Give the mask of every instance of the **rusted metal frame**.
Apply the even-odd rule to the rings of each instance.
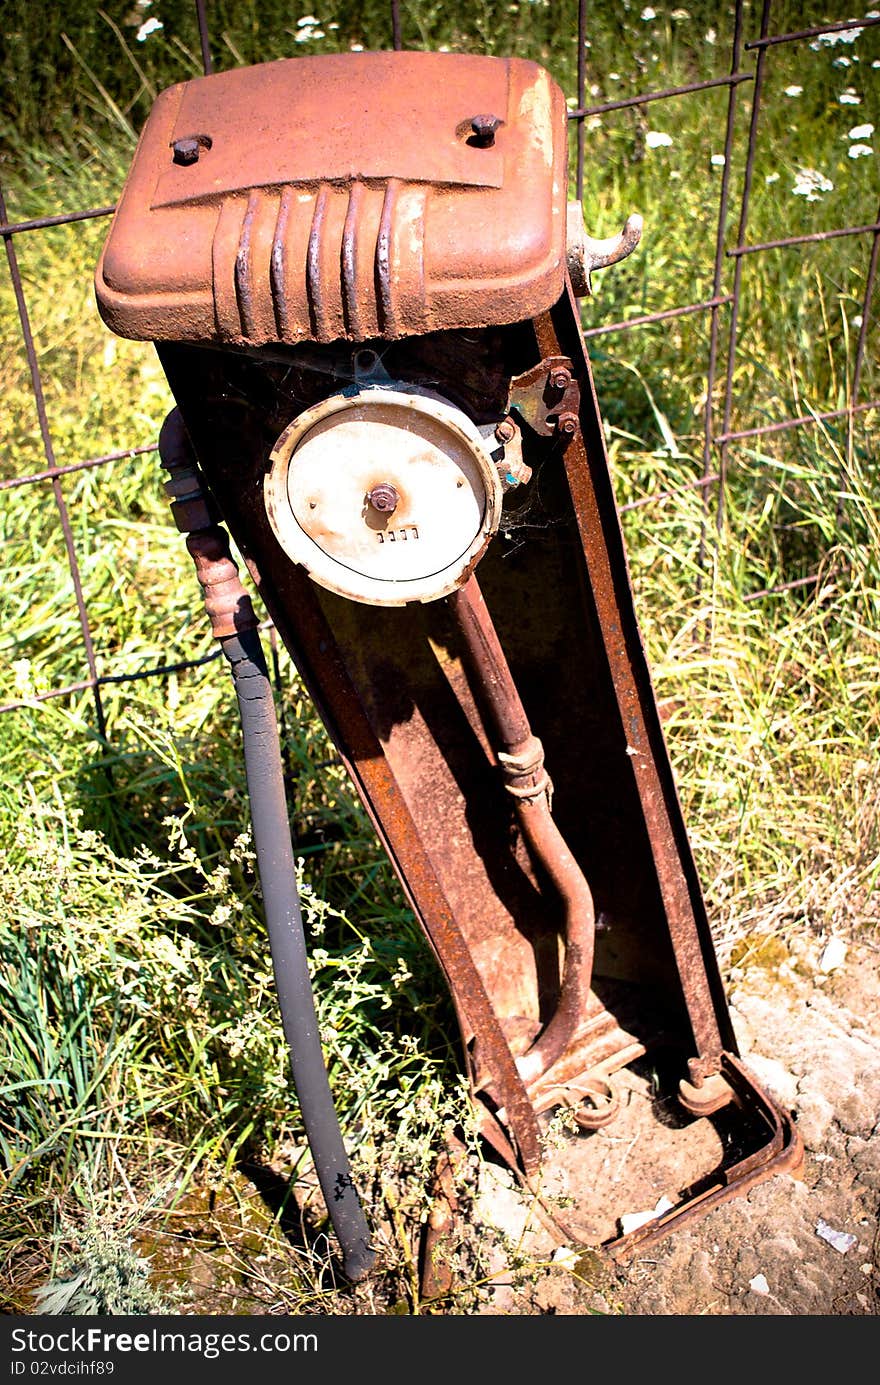
[[[880,252],[880,226],[875,226],[862,306],[861,320],[848,402],[847,423],[846,468],[853,466],[855,415],[857,411],[856,400],[860,388],[862,367],[867,338],[870,309]],[[843,516],[844,496],[848,487],[848,477],[841,474],[836,510],[838,520]]]
[[[797,427],[820,423],[838,418],[846,417],[851,413],[861,413],[880,408],[880,398],[851,407],[799,416],[744,430],[724,432],[716,437],[716,443],[723,444],[782,431]]]
[[[735,1165],[719,1168],[711,1185],[671,1211],[607,1245],[605,1249],[612,1259],[621,1261],[655,1244],[672,1232],[702,1217],[716,1207],[749,1191],[752,1187],[773,1175],[788,1172],[796,1175],[803,1162],[803,1146],[791,1119],[756,1082],[734,1055],[726,1052],[722,1055],[721,1073],[732,1089],[738,1105],[762,1121],[770,1135],[770,1139]]]
[[[853,369],[853,376],[849,399],[848,422],[848,457],[852,454],[854,415],[856,408],[855,403],[861,383],[861,373],[866,345],[870,310],[880,255],[880,212],[878,212],[878,223],[874,228],[874,234],[866,279],[865,291],[862,304],[861,321]]]
[[[565,446],[564,463],[586,561],[593,601],[604,636],[609,666],[644,819],[652,845],[659,887],[696,1049],[701,1057],[717,1064],[723,1049],[735,1047],[732,1030],[722,1036],[711,978],[713,970],[718,1003],[723,1003],[723,991],[710,941],[701,939],[690,891],[700,889],[692,862],[658,718],[644,702],[639,687],[650,687],[650,673],[626,593],[619,589],[628,568],[608,471],[607,453],[589,362],[577,329],[577,305],[570,299],[571,322],[576,327],[569,340],[559,340],[565,333],[565,299],[552,311],[535,320],[537,343],[542,355],[570,354],[581,389],[580,428]],[[661,780],[660,761],[667,772]],[[597,482],[608,494],[599,494]],[[689,882],[684,871],[693,872]]]
[[[815,585],[820,579],[818,573],[810,576],[792,580],[788,582],[747,594],[742,598],[744,602],[750,602],[768,596],[810,585]]]
[[[423,1300],[435,1300],[443,1297],[453,1289],[455,1275],[448,1256],[444,1254],[444,1242],[450,1242],[454,1232],[460,1207],[456,1187],[456,1180],[465,1161],[466,1149],[460,1142],[450,1140],[440,1154],[435,1166],[431,1187],[432,1206],[425,1227],[422,1248],[422,1264],[420,1280],[420,1293]]]
[[[739,72],[734,70],[730,75],[645,93],[593,106],[580,106],[568,111],[568,119],[582,121],[586,117],[647,104],[672,97],[686,95],[718,87],[736,85],[753,79],[753,74],[748,72]]]
[[[506,788],[514,798],[517,820],[533,859],[543,869],[562,899],[565,911],[564,940],[566,961],[556,1011],[528,1050],[517,1061],[518,1072],[527,1084],[536,1081],[563,1055],[585,1013],[589,999],[595,936],[595,912],[590,887],[555,823],[550,808],[552,787],[544,765],[543,745],[533,732],[475,575],[446,601],[454,617],[477,702],[487,711]]]
[[[758,50],[755,73],[755,80],[737,234],[737,245],[745,242],[761,108],[765,64],[767,49],[763,47]],[[738,343],[739,316],[743,260],[741,256],[734,261],[733,299],[729,326],[722,426],[722,434],[729,433],[733,401],[733,381]],[[722,441],[719,445],[719,479],[716,510],[716,532],[720,533],[724,518],[726,481],[728,461],[726,444]],[[772,0],[764,0],[761,21],[761,37],[767,37]]]
[[[164,676],[193,669],[214,661],[219,655],[219,651],[212,650],[209,654],[193,659],[179,661],[174,663],[154,666],[127,674],[101,675],[93,680],[89,679],[67,686],[39,693],[1,705],[0,713],[25,708],[35,703],[108,685],[139,681],[158,676]]]
[[[454,914],[435,873],[410,812],[364,710],[333,633],[308,576],[296,570],[289,579],[296,585],[295,599],[289,608],[295,611],[295,628],[267,591],[260,592],[335,743],[343,765],[350,774],[415,914],[422,920],[424,930],[447,977],[457,1007],[466,1051],[470,1052],[469,1036],[478,1036],[483,1059],[479,1068],[493,1073],[494,1086],[516,1144],[516,1150],[507,1141],[492,1115],[483,1133],[512,1166],[520,1162],[526,1173],[537,1171],[542,1156],[538,1121],[481,977]],[[255,567],[250,564],[252,575],[260,583]]]
[[[10,478],[0,481],[0,491],[52,479],[56,477],[98,467],[118,460],[129,459],[136,456],[156,451],[156,444],[151,444],[122,450],[113,453],[60,466],[54,466],[26,476]]]
[[[856,401],[862,381],[862,364],[865,359],[865,347],[868,340],[868,325],[870,317],[870,309],[877,272],[877,262],[880,258],[880,213],[877,213],[877,224],[873,228],[873,239],[865,282],[865,294],[862,299],[862,320],[859,326],[859,337],[855,347],[855,359],[852,365],[852,381],[847,412],[847,468],[852,466],[852,450],[855,444],[855,425]],[[841,476],[837,499],[837,518],[843,516],[844,494],[847,489],[847,478]]]
[[[98,683],[98,674],[90,624],[85,602],[71,523],[59,477],[55,474],[51,481],[53,493],[61,524],[70,572],[73,584],[80,626],[93,693],[98,730],[102,739],[106,739],[106,723]],[[11,233],[7,232],[3,235],[7,258],[31,379],[32,388],[45,456],[51,470],[57,465],[49,426],[41,377],[19,267]],[[7,212],[3,190],[0,184],[0,221],[7,223]]]
[[[880,234],[880,220],[871,223],[812,233],[776,240],[733,247],[725,253],[731,258],[779,248],[784,248],[801,244],[820,242],[847,236],[868,233]]]
[[[586,90],[586,0],[579,0],[578,9],[577,44],[577,97],[578,111],[569,113],[569,119],[577,119],[576,184],[576,194],[578,202],[583,203],[584,181],[585,141],[584,111]]]
[[[747,50],[758,50],[781,44],[820,36],[824,34],[849,30],[856,28],[860,29],[873,26],[880,23],[880,18],[866,18],[858,20],[850,20],[824,24],[816,27],[778,35],[768,36],[762,30],[762,37],[745,44]]]
[[[638,500],[619,505],[619,512],[625,513],[656,503],[685,494],[689,491],[702,488],[716,483],[719,479],[717,473],[712,473],[688,482],[682,486],[654,493]]]
[[[0,705],[0,713],[8,712],[25,708],[37,703],[58,697],[70,695],[80,692],[94,689],[96,683],[92,680],[86,680],[71,685],[38,693]]]
[[[210,50],[209,35],[206,11],[205,0],[195,0],[195,5],[201,52],[204,75],[210,75],[214,69]]]
[[[698,312],[714,309],[732,302],[732,295],[723,295],[677,308],[663,310],[633,318],[582,330],[583,336],[587,339],[612,332],[651,324],[692,314]]]
[[[126,674],[102,675],[98,681],[101,686],[111,684],[118,684],[141,681],[148,678],[186,671],[206,665],[219,656],[218,651],[212,649],[208,654],[191,659],[177,661],[173,663],[158,665],[145,669]],[[259,628],[264,630],[265,624],[261,623]]]
[[[3,222],[0,226],[0,234],[6,235],[19,234],[33,230],[39,230],[80,221],[112,215],[116,209],[114,205],[71,213],[64,213],[12,223],[7,223],[4,216]]]
[[[708,476],[712,473],[713,413],[718,350],[719,320],[720,306],[714,306],[711,311],[707,368],[702,461],[703,510],[697,559],[698,589],[701,585],[705,558],[706,536],[706,512],[708,504]],[[713,280],[713,297],[721,296],[724,265],[724,244],[727,226],[734,131],[735,124],[737,85],[731,85],[728,94],[723,172],[719,199]],[[743,1],[737,0],[731,51],[731,76],[739,69],[743,13]]]

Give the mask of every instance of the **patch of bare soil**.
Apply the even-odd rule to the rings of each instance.
[[[807,1153],[799,1175],[778,1174],[617,1263],[603,1246],[622,1232],[621,1218],[676,1203],[696,1174],[719,1163],[737,1123],[685,1117],[648,1060],[619,1076],[621,1110],[612,1124],[591,1133],[572,1133],[558,1114],[546,1121],[547,1155],[539,1187],[526,1192],[507,1168],[470,1158],[456,1180],[459,1208],[438,1241],[436,1297],[428,1297],[417,1259],[424,1236],[424,1190],[402,1171],[381,1168],[367,1195],[378,1258],[374,1272],[358,1286],[346,1285],[327,1239],[325,1210],[312,1171],[298,1176],[290,1199],[289,1167],[240,1170],[216,1189],[193,1189],[137,1246],[150,1260],[153,1280],[171,1295],[172,1312],[203,1314],[664,1315],[877,1315],[880,1302],[880,946],[865,940],[832,957],[820,946],[762,948],[729,977],[729,1003],[742,1059],[761,1084],[794,1119]]]
[[[654,1210],[662,1197],[676,1203],[694,1165],[710,1161],[724,1138],[707,1119],[685,1122],[653,1096],[650,1068],[624,1080],[622,1113],[612,1125],[588,1135],[558,1136],[538,1198],[527,1197],[504,1170],[484,1169],[473,1225],[494,1229],[490,1282],[480,1291],[478,1312],[492,1314],[759,1315],[875,1315],[880,1307],[880,951],[874,943],[851,944],[842,959],[804,946],[794,956],[782,947],[770,967],[752,965],[735,975],[728,1000],[743,1060],[765,1089],[793,1115],[807,1154],[800,1175],[778,1174],[618,1264],[597,1246],[620,1232],[620,1216]]]

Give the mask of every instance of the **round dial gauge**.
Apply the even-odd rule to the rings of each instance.
[[[271,455],[271,470],[264,481],[267,511],[276,536],[288,555],[306,568],[317,583],[337,593],[370,604],[392,606],[444,597],[464,581],[499,524],[502,492],[497,470],[475,425],[456,407],[435,395],[384,386],[362,389],[357,394],[332,396],[299,416],[281,435]]]

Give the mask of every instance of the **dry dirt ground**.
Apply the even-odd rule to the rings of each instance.
[[[450,1274],[445,1295],[426,1302],[417,1262],[419,1198],[406,1183],[371,1206],[379,1256],[374,1273],[354,1288],[340,1281],[323,1235],[314,1233],[314,1187],[300,1186],[300,1217],[280,1223],[272,1213],[288,1186],[286,1169],[240,1171],[229,1186],[188,1197],[158,1237],[148,1233],[137,1239],[157,1283],[178,1293],[173,1311],[183,1314],[342,1314],[846,1316],[877,1316],[880,1305],[880,948],[873,935],[830,955],[826,943],[775,944],[728,977],[728,999],[742,1057],[759,1081],[794,1118],[807,1154],[800,1175],[779,1174],[618,1264],[596,1246],[620,1233],[620,1216],[652,1210],[663,1196],[675,1201],[697,1166],[712,1167],[723,1149],[713,1121],[683,1121],[675,1102],[655,1098],[650,1065],[624,1079],[622,1111],[613,1124],[585,1136],[566,1132],[558,1116],[548,1130],[548,1159],[539,1198],[524,1192],[506,1168],[473,1158],[460,1171],[461,1206],[437,1263]],[[322,1265],[315,1292],[303,1294],[302,1256]]]
[[[500,1314],[749,1315],[876,1315],[880,1306],[880,948],[871,941],[835,951],[805,944],[794,954],[780,947],[770,963],[733,973],[728,1000],[743,1060],[764,1086],[794,1117],[807,1154],[800,1176],[778,1175],[618,1265],[565,1239],[502,1171],[485,1170],[474,1219],[501,1232],[493,1252],[495,1279],[473,1311]],[[674,1200],[688,1159],[710,1151],[709,1121],[698,1121],[685,1130],[671,1128],[652,1100],[649,1077],[629,1081],[623,1111],[616,1123],[586,1137],[596,1145],[592,1166],[602,1181],[605,1206],[573,1213],[584,1233],[615,1234],[614,1216],[653,1209],[664,1194]],[[556,1197],[566,1217],[565,1140],[543,1189],[551,1206]],[[639,1171],[638,1155],[650,1142],[654,1147],[647,1177]]]

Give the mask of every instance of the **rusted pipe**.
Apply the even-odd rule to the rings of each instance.
[[[508,790],[514,798],[517,819],[532,858],[544,869],[564,905],[565,961],[559,999],[554,1015],[525,1054],[517,1058],[517,1069],[526,1084],[536,1081],[565,1051],[584,1013],[589,995],[593,960],[595,921],[593,900],[589,885],[551,815],[552,784],[544,766],[543,746],[533,732],[475,576],[447,599],[460,635],[466,669],[475,686],[478,700],[491,721],[490,733],[501,746],[495,750]]]

